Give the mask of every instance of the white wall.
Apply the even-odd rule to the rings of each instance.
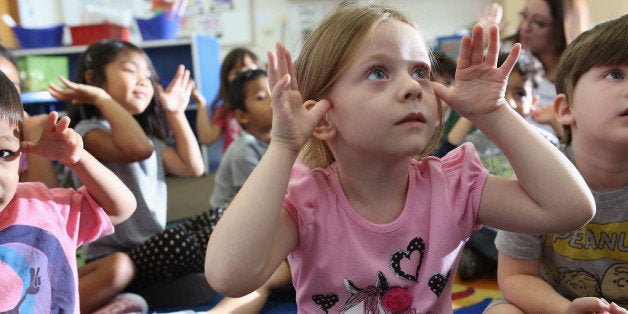
[[[323,1],[291,0],[252,0],[254,4],[254,24],[258,27],[254,30],[255,41],[251,48],[261,57],[265,56],[267,50],[273,49],[276,41],[285,36],[286,46],[294,52],[298,52],[300,48],[303,29],[310,27],[324,16],[338,1],[329,0]],[[482,11],[485,5],[491,2],[490,0],[394,0],[386,3],[401,9],[414,18],[417,23],[421,25],[431,39],[441,36],[452,35],[462,29],[470,27],[476,19],[475,12]],[[285,35],[282,35],[282,17],[285,17],[286,28]],[[309,12],[310,16],[306,16]]]
[[[232,0],[234,4],[245,2],[248,6],[251,21],[237,21],[229,20],[228,27],[250,27],[250,40],[243,42],[224,40],[222,51],[223,56],[235,45],[249,47],[264,60],[267,51],[274,48],[275,41],[282,40],[293,53],[298,53],[301,44],[302,32],[320,20],[340,0]],[[452,35],[470,27],[476,20],[478,15],[491,0],[391,0],[384,2],[402,10],[415,19],[417,23],[423,27],[430,40],[434,43],[436,37]],[[150,8],[150,0],[18,0],[21,9],[20,16],[25,27],[30,27],[51,25],[63,20],[69,25],[78,24],[82,4],[98,4],[110,7],[123,7],[140,15]],[[628,0],[588,0],[592,23],[596,23],[628,13]],[[504,18],[511,29],[518,24],[517,14],[526,0],[498,0],[505,7]],[[189,0],[189,4],[210,2],[214,0]],[[132,32],[131,41],[140,41],[139,34]]]

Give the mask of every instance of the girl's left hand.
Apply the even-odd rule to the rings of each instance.
[[[157,87],[157,91],[160,98],[161,105],[166,113],[177,113],[184,112],[188,105],[191,93],[195,86],[194,82],[190,77],[190,71],[186,69],[184,65],[179,65],[176,73],[173,79],[165,90],[159,84]]]
[[[434,82],[433,86],[437,94],[453,109],[459,114],[468,118],[473,121],[473,117],[477,117],[489,114],[501,106],[506,105],[505,98],[505,92],[509,75],[517,60],[521,47],[518,42],[514,45],[508,57],[501,67],[497,67],[499,47],[499,31],[497,25],[492,25],[489,30],[489,42],[486,57],[484,57],[483,40],[483,27],[477,23],[473,28],[472,37],[465,35],[462,39],[453,88],[448,89],[441,84]]]
[[[81,136],[68,126],[71,120],[67,117],[63,117],[57,121],[59,113],[52,111],[45,122],[38,142],[30,142],[26,141],[22,142],[21,151],[24,153],[33,153],[50,160],[56,160],[66,165],[70,165],[79,161],[80,157],[80,153],[83,148],[83,142]]]

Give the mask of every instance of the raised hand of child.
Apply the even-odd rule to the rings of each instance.
[[[521,47],[518,43],[514,45],[506,61],[498,68],[497,63],[499,48],[499,31],[496,25],[491,26],[489,30],[489,42],[486,57],[484,57],[483,40],[483,27],[477,23],[473,28],[472,37],[465,35],[462,39],[453,88],[448,89],[441,84],[434,82],[433,84],[435,91],[450,107],[463,116],[470,118],[476,116],[481,116],[489,114],[501,106],[505,106],[505,92],[509,75],[517,60]]]
[[[83,148],[83,142],[81,136],[68,127],[70,120],[67,116],[58,120],[58,113],[53,111],[49,114],[47,119],[44,124],[39,140],[35,142],[26,141],[22,142],[21,149],[22,153],[33,153],[50,160],[56,160],[66,165],[70,165],[79,161],[81,152]]]
[[[195,85],[194,81],[190,77],[190,71],[186,69],[184,65],[179,65],[176,73],[169,85],[165,89],[161,86],[157,85],[157,90],[162,107],[166,113],[180,113],[184,112],[188,105],[191,93]]]
[[[197,107],[206,107],[207,104],[206,99],[202,93],[201,91],[196,88],[195,87],[192,91],[191,96],[192,100],[196,103]]]
[[[109,94],[104,90],[102,88],[90,85],[77,83],[71,81],[63,77],[59,77],[59,80],[65,85],[65,89],[53,83],[49,84],[48,92],[57,99],[63,101],[70,101],[74,104],[95,104],[99,98],[110,98]]]
[[[269,65],[268,70],[273,112],[273,127],[271,132],[272,140],[276,142],[281,142],[287,145],[293,151],[298,152],[312,134],[313,130],[325,114],[331,108],[331,103],[325,99],[319,101],[309,100],[304,103],[296,81],[290,53],[281,42],[276,43],[276,52],[268,51]]]
[[[544,124],[550,125],[556,121],[557,122],[556,114],[554,110],[553,106],[546,106],[541,108],[535,107],[533,107],[531,111],[531,116],[533,120],[539,123]]]

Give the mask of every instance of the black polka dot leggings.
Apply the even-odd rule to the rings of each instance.
[[[211,209],[191,218],[172,228],[167,229],[151,238],[143,243],[137,245],[126,252],[134,263],[136,268],[136,277],[130,286],[134,288],[141,288],[154,283],[182,277],[189,274],[204,272],[205,253],[209,238],[217,222],[224,212],[224,208]]]

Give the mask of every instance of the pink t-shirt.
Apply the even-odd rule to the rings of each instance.
[[[214,114],[214,123],[220,126],[223,131],[224,136],[223,143],[223,154],[235,138],[239,135],[242,130],[241,126],[234,116],[232,111],[226,112],[222,118],[218,118],[222,113],[224,111],[224,107],[220,106],[216,110]]]
[[[48,189],[43,183],[19,183],[14,197],[0,215],[0,312],[16,310],[21,313],[80,313],[78,293],[78,280],[76,254],[76,248],[82,244],[113,233],[114,229],[107,215],[83,187],[76,191],[72,189]]]
[[[297,294],[297,302],[300,313],[365,313],[390,312],[407,313],[452,313],[451,291],[459,255],[471,232],[479,228],[476,219],[483,188],[488,172],[482,165],[473,146],[467,142],[441,159],[426,157],[420,162],[410,161],[409,166],[409,185],[404,209],[396,220],[387,224],[375,224],[363,218],[351,207],[341,187],[337,173],[332,170],[318,169],[311,171],[302,164],[295,164],[284,205],[297,222],[300,242],[288,257]]]

